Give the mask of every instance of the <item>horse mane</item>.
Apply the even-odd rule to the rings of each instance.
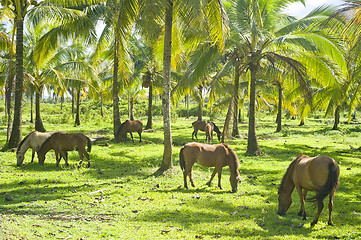
[[[17,152],[19,152],[22,146],[26,140],[27,140],[29,136],[33,134],[35,131],[31,131],[30,133],[26,135],[24,139],[20,142],[17,148]]]
[[[228,147],[228,145],[224,144],[223,145],[229,152],[228,156],[232,156],[230,157],[229,158],[231,164],[234,168],[233,170],[235,175],[238,175],[238,170],[240,167],[240,163],[237,155],[234,151],[234,150]]]
[[[299,161],[301,157],[306,156],[306,155],[301,154],[299,155],[295,158],[293,160],[288,167],[285,174],[284,175],[282,179],[281,183],[279,187],[279,189],[283,189],[286,179],[289,173],[295,164]]]

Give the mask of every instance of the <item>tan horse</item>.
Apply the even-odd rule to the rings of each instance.
[[[138,132],[140,140],[138,141],[141,142],[141,136],[143,124],[138,120],[133,121],[129,120],[127,120],[121,124],[118,130],[117,137],[118,140],[123,139],[127,140],[127,133],[130,133],[133,143],[134,141],[132,133],[133,132]]]
[[[207,122],[205,128],[206,138],[206,142],[210,143],[211,141],[212,143],[213,137],[213,127],[214,125],[209,122]]]
[[[213,130],[217,133],[217,137],[220,142],[221,133],[219,129],[214,122],[209,122],[197,120],[198,121],[193,122],[192,125],[194,129],[193,133],[192,134],[192,138],[193,140],[195,136],[196,139],[198,139],[197,136],[198,131],[206,131],[206,127],[207,123],[211,124],[212,128],[212,132]]]
[[[308,191],[316,191],[316,196],[310,199],[318,202],[318,210],[314,220],[311,224],[312,227],[316,224],[324,206],[323,201],[326,196],[329,195],[329,217],[328,224],[332,226],[332,219],[333,199],[337,188],[339,184],[340,169],[335,160],[327,156],[310,157],[305,155],[299,155],[292,161],[283,177],[279,190],[279,196],[278,215],[285,215],[292,202],[291,195],[295,187],[300,198],[301,208],[298,214],[299,216],[303,216],[303,220],[306,220],[305,203],[306,196]]]
[[[47,138],[48,138],[53,135],[56,131],[52,132],[48,132],[44,133],[44,132],[33,131],[28,134],[25,137],[19,144],[17,148],[16,156],[17,158],[17,166],[21,166],[23,162],[25,154],[30,147],[32,150],[32,156],[31,163],[33,162],[34,158],[35,152],[38,152],[41,146]]]
[[[230,175],[230,181],[233,193],[238,191],[239,174],[238,170],[240,166],[239,160],[235,152],[226,145],[222,144],[214,145],[205,144],[192,142],[185,145],[181,148],[179,156],[180,156],[180,166],[183,171],[184,183],[184,187],[188,189],[187,180],[187,175],[189,178],[192,186],[195,187],[192,176],[192,169],[195,162],[198,162],[199,165],[207,167],[215,167],[210,179],[207,183],[208,186],[211,186],[212,179],[213,179],[216,173],[218,173],[218,187],[222,190],[221,183],[221,178],[222,168],[229,165]]]
[[[80,160],[79,164],[80,166],[83,160],[83,155],[85,155],[88,161],[88,167],[90,167],[90,160],[89,155],[85,149],[86,145],[87,145],[89,153],[91,150],[91,142],[89,138],[83,134],[79,133],[70,133],[59,132],[55,133],[43,143],[38,153],[39,162],[42,166],[44,164],[45,158],[46,153],[52,149],[55,151],[56,157],[56,166],[58,167],[62,156],[65,161],[66,167],[68,164],[67,151],[73,151],[76,147],[79,154]],[[58,158],[58,153],[60,155]]]

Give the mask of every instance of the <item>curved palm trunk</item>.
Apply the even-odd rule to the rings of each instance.
[[[200,98],[199,96],[198,107],[198,116],[197,120],[200,121],[202,121],[203,115],[203,102],[202,93],[203,87],[201,86],[198,87]]]
[[[35,104],[35,130],[40,132],[44,132],[46,131],[43,125],[40,112],[40,103],[41,97],[42,87],[40,87],[36,89]]]
[[[80,91],[82,90],[78,89],[77,90],[76,105],[76,113],[75,122],[75,126],[79,126],[80,124]]]
[[[159,171],[163,172],[173,167],[172,156],[172,145],[171,124],[170,101],[171,69],[171,51],[172,31],[173,9],[173,0],[168,0],[168,5],[166,11],[165,23],[164,40],[163,68],[163,90],[162,101],[164,133],[164,150],[162,163]]]
[[[30,103],[31,107],[31,111],[30,122],[33,123],[34,122],[33,119],[34,121],[33,114],[33,108],[34,98],[33,93],[31,93],[30,98],[31,102]]]
[[[232,95],[227,113],[224,125],[221,139],[221,143],[224,143],[226,138],[227,137],[228,137],[229,124],[231,119],[232,113],[233,104],[234,102],[233,97]]]
[[[13,91],[14,85],[14,77],[12,63],[10,62],[9,74],[8,75],[6,79],[5,98],[5,111],[7,115],[8,120],[7,133],[7,140],[8,142],[10,137],[12,125],[12,116],[11,118],[12,110],[11,112],[12,108],[11,96]]]
[[[17,146],[20,141],[22,137],[22,108],[23,86],[23,19],[18,20],[17,18],[16,22],[16,26],[17,30],[16,35],[16,68],[15,91],[14,114],[12,129],[10,138],[8,144],[8,148],[13,148],[17,147]]]
[[[113,134],[115,139],[117,139],[116,135],[119,127],[121,125],[120,121],[119,106],[119,101],[118,97],[119,93],[118,72],[119,60],[119,42],[117,35],[115,37],[115,45],[114,58],[113,77],[113,91],[112,95],[113,99]]]
[[[276,123],[277,121],[277,127],[276,132],[280,132],[282,129],[281,122],[282,124],[282,96],[283,98],[282,94],[282,90],[281,86],[279,82],[277,82],[278,92],[278,109]]]
[[[340,121],[340,106],[337,106],[335,112],[335,116],[334,125],[332,129],[333,130],[338,130],[338,126]]]
[[[256,65],[251,65],[250,68],[251,74],[250,93],[249,114],[248,138],[247,151],[246,153],[252,155],[257,155],[261,154],[260,147],[259,149],[255,128],[255,115],[256,85],[256,81],[258,66]]]
[[[148,101],[148,105],[147,118],[148,116],[147,123],[145,129],[152,129],[152,105],[153,93],[153,89],[152,84],[150,84],[149,89]]]
[[[238,95],[239,89],[239,77],[240,79],[239,67],[238,62],[235,71],[235,81],[233,97],[234,97],[234,102],[233,119],[233,123],[232,136],[235,137],[239,136],[238,119],[239,98],[239,93]]]
[[[134,98],[132,95],[129,99],[130,108],[129,111],[129,116],[130,120],[134,121]]]

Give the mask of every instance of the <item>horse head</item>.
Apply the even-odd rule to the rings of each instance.
[[[24,158],[24,153],[19,151],[16,152],[17,162],[17,166],[21,166],[23,162]]]
[[[278,215],[282,215],[281,216],[285,215],[287,211],[292,203],[291,193],[287,193],[280,188],[278,190],[279,199],[278,211]]]

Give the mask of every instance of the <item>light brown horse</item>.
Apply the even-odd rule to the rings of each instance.
[[[278,193],[279,197],[278,214],[281,215],[285,215],[292,202],[291,195],[295,187],[300,198],[301,208],[298,214],[299,216],[303,216],[303,220],[306,220],[305,203],[306,196],[308,191],[315,191],[316,195],[310,200],[318,202],[318,210],[314,219],[311,224],[312,227],[316,224],[324,206],[323,201],[326,196],[329,195],[329,217],[328,224],[332,226],[332,219],[333,199],[337,188],[339,184],[340,169],[335,160],[327,156],[310,157],[305,155],[299,155],[292,161],[283,177]]]
[[[127,133],[129,132],[131,136],[133,143],[134,141],[132,133],[133,132],[138,132],[140,140],[138,141],[141,142],[141,136],[143,124],[138,120],[133,121],[129,120],[127,120],[121,124],[118,130],[117,137],[118,140],[123,139],[127,140]]]
[[[220,142],[221,133],[219,129],[214,122],[209,121],[209,122],[197,120],[198,121],[193,122],[192,125],[194,129],[193,133],[192,134],[192,138],[193,140],[195,136],[196,139],[198,139],[197,136],[198,131],[206,131],[206,127],[207,123],[210,123],[212,127],[212,132],[213,130],[217,133],[217,137]]]
[[[53,135],[57,131],[51,132],[45,132],[32,131],[24,137],[24,138],[19,144],[17,148],[16,156],[17,158],[17,166],[21,166],[23,162],[25,154],[30,147],[32,150],[32,156],[31,163],[32,163],[34,158],[35,152],[38,152],[41,146],[47,138],[48,138]]]
[[[239,170],[240,165],[238,157],[236,153],[226,145],[222,144],[212,145],[193,142],[185,145],[181,148],[179,156],[180,156],[180,165],[183,172],[184,182],[184,187],[188,189],[187,180],[187,175],[189,178],[192,186],[195,187],[192,176],[192,169],[195,162],[198,162],[199,165],[207,167],[215,167],[210,179],[207,183],[208,186],[211,186],[212,179],[213,179],[216,173],[218,173],[218,187],[222,190],[221,183],[221,178],[222,168],[229,165],[230,175],[230,181],[233,193],[238,191],[239,173],[238,168]]]
[[[211,141],[212,143],[213,137],[213,124],[212,124],[209,122],[207,122],[205,128],[206,138],[206,142],[210,143]]]
[[[46,153],[52,149],[55,151],[56,157],[56,165],[58,168],[60,161],[61,157],[63,157],[65,161],[66,166],[68,166],[68,160],[67,151],[73,151],[76,147],[79,154],[80,160],[79,165],[81,165],[83,160],[83,155],[85,155],[88,161],[88,167],[90,167],[90,159],[89,155],[85,149],[86,145],[88,148],[88,152],[92,151],[91,150],[91,141],[88,137],[83,134],[79,133],[72,133],[56,132],[44,142],[40,149],[38,153],[39,162],[42,166],[44,164],[45,158]],[[57,155],[60,154],[60,156]]]

